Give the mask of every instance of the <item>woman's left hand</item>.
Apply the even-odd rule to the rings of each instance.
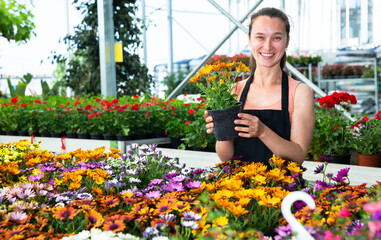
[[[237,126],[236,125],[235,130],[239,132],[239,136],[247,138],[258,137],[263,133],[265,126],[259,119],[259,118],[250,114],[243,113],[239,113],[238,116],[242,119],[235,119],[234,123],[242,126]]]

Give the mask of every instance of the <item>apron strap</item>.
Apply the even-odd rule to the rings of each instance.
[[[288,102],[289,91],[288,76],[283,70],[282,72],[282,83],[281,106],[283,111],[288,111],[289,100]],[[249,78],[245,85],[245,86],[241,94],[240,101],[243,104],[242,107],[243,108],[245,104],[247,97],[248,92],[251,84],[253,80],[254,74],[255,73],[252,73]]]

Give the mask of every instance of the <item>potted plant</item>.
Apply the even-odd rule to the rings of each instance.
[[[358,160],[358,165],[363,166],[380,167],[381,151],[381,118],[379,118],[381,115],[381,110],[376,116],[376,120],[370,120],[366,115],[361,119],[351,126],[352,147],[357,154]]]
[[[190,79],[190,82],[196,83],[202,92],[202,97],[206,99],[205,104],[209,114],[213,117],[215,127],[214,128],[216,139],[223,141],[238,137],[238,133],[234,129],[234,121],[241,110],[242,104],[236,98],[237,95],[233,93],[235,88],[238,84],[236,80],[238,79],[240,74],[244,72],[250,72],[250,69],[244,64],[240,62],[227,63],[218,61],[210,65],[208,64],[198,71],[196,75]],[[206,85],[199,81],[204,79],[206,81]]]
[[[322,150],[321,155],[328,156],[332,159],[332,162],[345,164],[349,164],[350,158],[351,143],[350,130],[351,122],[340,111],[335,108],[335,105],[340,105],[345,109],[349,109],[350,104],[356,104],[357,102],[356,97],[345,92],[337,93],[339,92],[334,92],[333,94],[318,98],[320,108],[317,112],[315,120],[315,131],[314,135],[319,137],[317,140],[321,141],[324,147],[317,150]]]

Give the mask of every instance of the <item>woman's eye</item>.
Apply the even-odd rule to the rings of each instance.
[[[278,41],[281,40],[281,37],[274,37],[274,40]]]

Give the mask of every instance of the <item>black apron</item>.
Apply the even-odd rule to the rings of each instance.
[[[261,122],[263,123],[281,137],[287,140],[290,140],[290,133],[291,127],[289,114],[288,107],[288,98],[289,94],[288,77],[286,73],[282,70],[282,90],[281,103],[282,107],[281,110],[243,110],[242,112],[250,114],[258,117]],[[239,137],[234,140],[234,156],[238,157],[243,156],[239,159],[243,161],[256,162],[262,162],[267,165],[269,165],[268,161],[272,156],[273,154],[263,142],[258,138],[247,138]],[[247,95],[251,84],[253,80],[253,73],[248,80],[244,88],[240,98],[240,102],[244,105],[246,101]]]

